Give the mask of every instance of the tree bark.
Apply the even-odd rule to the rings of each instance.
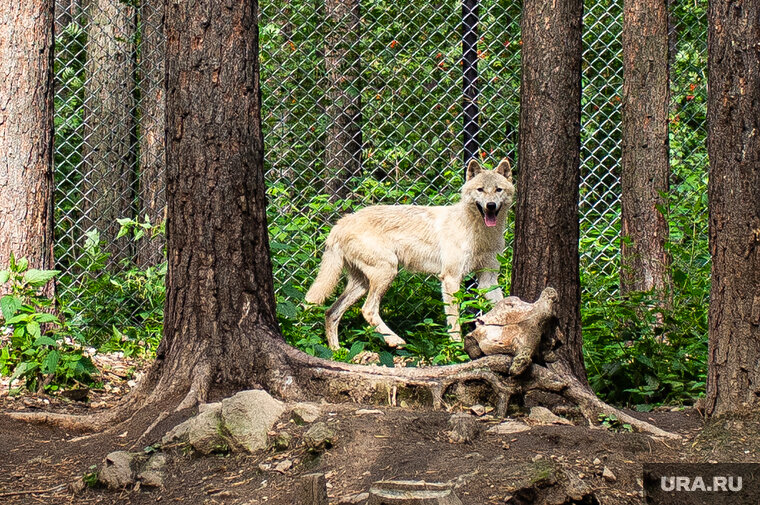
[[[20,0],[8,3],[0,12],[0,119],[0,242],[0,269],[7,268],[11,252],[18,258],[27,257],[31,268],[48,269],[53,268],[53,173],[52,169],[53,135],[53,2],[49,0]]]
[[[710,250],[712,258],[712,282],[709,311],[709,363],[706,404],[707,414],[719,414],[757,407],[760,403],[760,103],[760,53],[757,45],[760,40],[760,1],[752,0],[741,2],[710,1],[708,16],[708,151],[710,162],[710,176],[708,185]]]
[[[624,75],[622,118],[622,194],[621,247],[622,267],[620,275],[621,290],[623,294],[635,291],[656,291],[662,298],[669,283],[669,261],[665,246],[668,235],[668,221],[661,211],[669,205],[666,196],[669,186],[669,153],[668,130],[669,91],[668,38],[668,12],[666,0],[625,0],[623,27],[623,53]]]
[[[116,239],[120,226],[115,219],[134,217],[135,176],[134,169],[134,90],[133,41],[135,33],[135,9],[129,3],[110,0],[91,0],[89,7],[85,96],[84,109],[83,159],[85,171],[83,181],[84,216],[83,225],[86,231],[94,227],[99,230],[112,263],[125,258],[131,258],[133,252],[130,240],[126,238]]]
[[[580,381],[587,381],[583,359],[580,317],[579,238],[578,206],[580,174],[580,132],[582,0],[559,0],[552,2],[525,0],[523,4],[521,102],[519,141],[519,173],[517,187],[514,252],[511,294],[530,302],[535,301],[545,287],[551,286],[556,289],[562,302],[558,310],[559,326],[566,341],[560,352],[563,361]]]
[[[141,112],[140,119],[139,218],[143,219],[147,216],[152,224],[159,225],[165,218],[166,199],[165,160],[164,144],[165,114],[164,75],[165,44],[163,27],[165,6],[163,0],[142,0],[141,5],[142,36],[141,41],[140,70]],[[139,266],[146,267],[160,263],[164,260],[165,239],[161,234],[139,243],[138,258]]]
[[[361,109],[359,87],[360,64],[359,41],[359,31],[360,13],[359,0],[326,0],[325,5],[328,30],[325,37],[325,65],[327,78],[326,111],[329,124],[325,146],[325,189],[331,201],[346,198],[350,193],[349,179],[361,174],[361,149],[362,145],[361,122]]]

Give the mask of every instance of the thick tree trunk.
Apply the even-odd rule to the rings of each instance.
[[[350,193],[349,178],[360,175],[362,138],[361,131],[361,112],[359,86],[360,63],[359,42],[359,29],[360,15],[359,0],[326,0],[325,5],[328,30],[325,37],[325,63],[327,79],[326,108],[329,125],[327,129],[325,145],[325,189],[331,200],[346,198]]]
[[[165,155],[164,146],[165,112],[164,77],[165,40],[163,27],[164,21],[164,0],[142,0],[141,5],[141,24],[142,30],[140,64],[141,113],[140,120],[139,214],[141,220],[147,216],[155,226],[165,219],[166,196],[165,189]],[[139,264],[144,267],[158,264],[164,260],[163,250],[165,243],[164,236],[158,235],[139,243],[138,258]]]
[[[86,87],[83,148],[84,174],[83,194],[84,220],[83,225],[87,231],[94,227],[98,229],[113,262],[132,257],[131,242],[126,238],[115,240],[119,230],[118,218],[134,217],[135,177],[133,95],[134,82],[133,43],[135,32],[135,9],[129,3],[110,0],[90,0],[86,64],[87,80]]]
[[[714,1],[709,4],[708,57],[708,121],[710,172],[708,191],[710,216],[709,221],[709,234],[712,259],[712,283],[709,312],[709,368],[707,382],[707,414],[718,414],[750,408],[757,408],[760,403],[760,53],[757,45],[760,40],[760,1],[750,0],[738,3]]]
[[[53,2],[49,0],[21,0],[8,3],[0,12],[0,98],[0,184],[0,269],[7,268],[11,252],[18,258],[27,257],[31,268],[51,269],[53,265],[53,179],[52,164],[53,142]]]
[[[546,286],[555,287],[562,302],[558,310],[559,325],[566,342],[560,352],[562,360],[579,380],[586,381],[582,350],[580,315],[580,288],[578,247],[579,235],[578,205],[580,174],[580,129],[582,0],[559,0],[552,2],[525,0],[523,4],[521,106],[519,141],[519,172],[517,188],[514,253],[511,294],[530,302],[535,301]]]
[[[668,222],[662,211],[668,204],[666,196],[669,186],[669,153],[668,130],[669,86],[668,53],[668,12],[666,0],[624,0],[623,46],[624,76],[622,118],[622,237],[621,241],[622,267],[620,276],[622,293],[656,290],[662,297],[668,284],[668,257],[665,246],[668,235]]]
[[[160,387],[180,389],[193,383],[186,405],[204,399],[212,380],[239,387],[250,386],[263,377],[278,374],[279,356],[267,356],[267,339],[280,339],[276,318],[266,219],[258,57],[257,2],[244,0],[226,6],[212,0],[203,0],[192,4],[183,2],[166,5],[167,67],[167,215],[168,267],[164,333],[156,360],[163,362]]]

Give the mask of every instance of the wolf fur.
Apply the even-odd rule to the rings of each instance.
[[[397,275],[400,266],[412,271],[438,275],[442,282],[442,293],[450,336],[455,341],[461,340],[458,305],[452,295],[459,290],[463,276],[478,270],[478,286],[483,289],[496,285],[500,266],[496,255],[504,250],[506,217],[514,195],[510,165],[506,158],[493,170],[484,170],[476,160],[469,162],[459,203],[447,206],[381,205],[364,208],[339,220],[328,236],[319,272],[305,299],[311,304],[321,304],[333,292],[345,268],[348,277],[345,290],[326,312],[325,329],[330,348],[338,349],[338,324],[346,310],[366,293],[367,297],[362,307],[362,313],[367,322],[379,332],[390,347],[404,346],[405,341],[393,332],[381,319],[379,311],[381,299]],[[501,289],[493,289],[485,296],[494,303],[504,298]]]

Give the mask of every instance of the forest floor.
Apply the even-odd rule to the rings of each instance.
[[[571,425],[536,425],[521,433],[497,434],[486,431],[501,421],[487,414],[477,417],[483,431],[471,443],[455,444],[449,440],[449,419],[454,411],[469,411],[468,406],[452,406],[451,412],[350,404],[323,404],[321,420],[338,432],[333,447],[317,455],[307,452],[300,441],[308,425],[297,425],[285,415],[272,430],[294,437],[289,449],[251,454],[226,454],[198,457],[179,447],[163,449],[168,458],[164,488],[132,488],[116,491],[95,487],[72,491],[72,485],[103,462],[106,453],[117,450],[141,450],[146,441],[139,440],[142,433],[126,431],[118,436],[98,434],[87,437],[50,426],[26,424],[12,419],[5,413],[18,410],[91,413],[110,406],[133,385],[131,374],[111,373],[107,391],[93,392],[88,403],[37,395],[11,397],[0,390],[0,504],[129,504],[168,503],[216,504],[292,504],[301,475],[316,472],[325,473],[330,504],[351,503],[351,498],[367,490],[378,480],[416,480],[450,483],[464,505],[519,503],[639,504],[642,498],[642,464],[656,462],[760,462],[760,416],[729,417],[706,426],[699,412],[692,408],[660,409],[654,412],[632,414],[683,437],[679,440],[662,441],[643,434],[589,426],[579,418]],[[546,404],[547,398],[527,397],[525,405]],[[511,416],[519,420],[525,415],[515,411]],[[178,421],[166,419],[166,429]]]

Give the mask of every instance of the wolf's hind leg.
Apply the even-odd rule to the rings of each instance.
[[[383,335],[384,339],[388,346],[393,347],[399,347],[407,344],[404,340],[393,332],[383,321],[380,316],[379,310],[382,297],[390,286],[397,274],[397,269],[389,264],[387,268],[375,267],[363,271],[369,280],[369,289],[366,300],[362,308],[362,313],[367,322]]]
[[[340,346],[338,336],[339,323],[348,308],[359,300],[367,291],[367,280],[361,272],[349,268],[347,284],[345,290],[325,313],[325,329],[329,347],[333,350],[337,350]]]

